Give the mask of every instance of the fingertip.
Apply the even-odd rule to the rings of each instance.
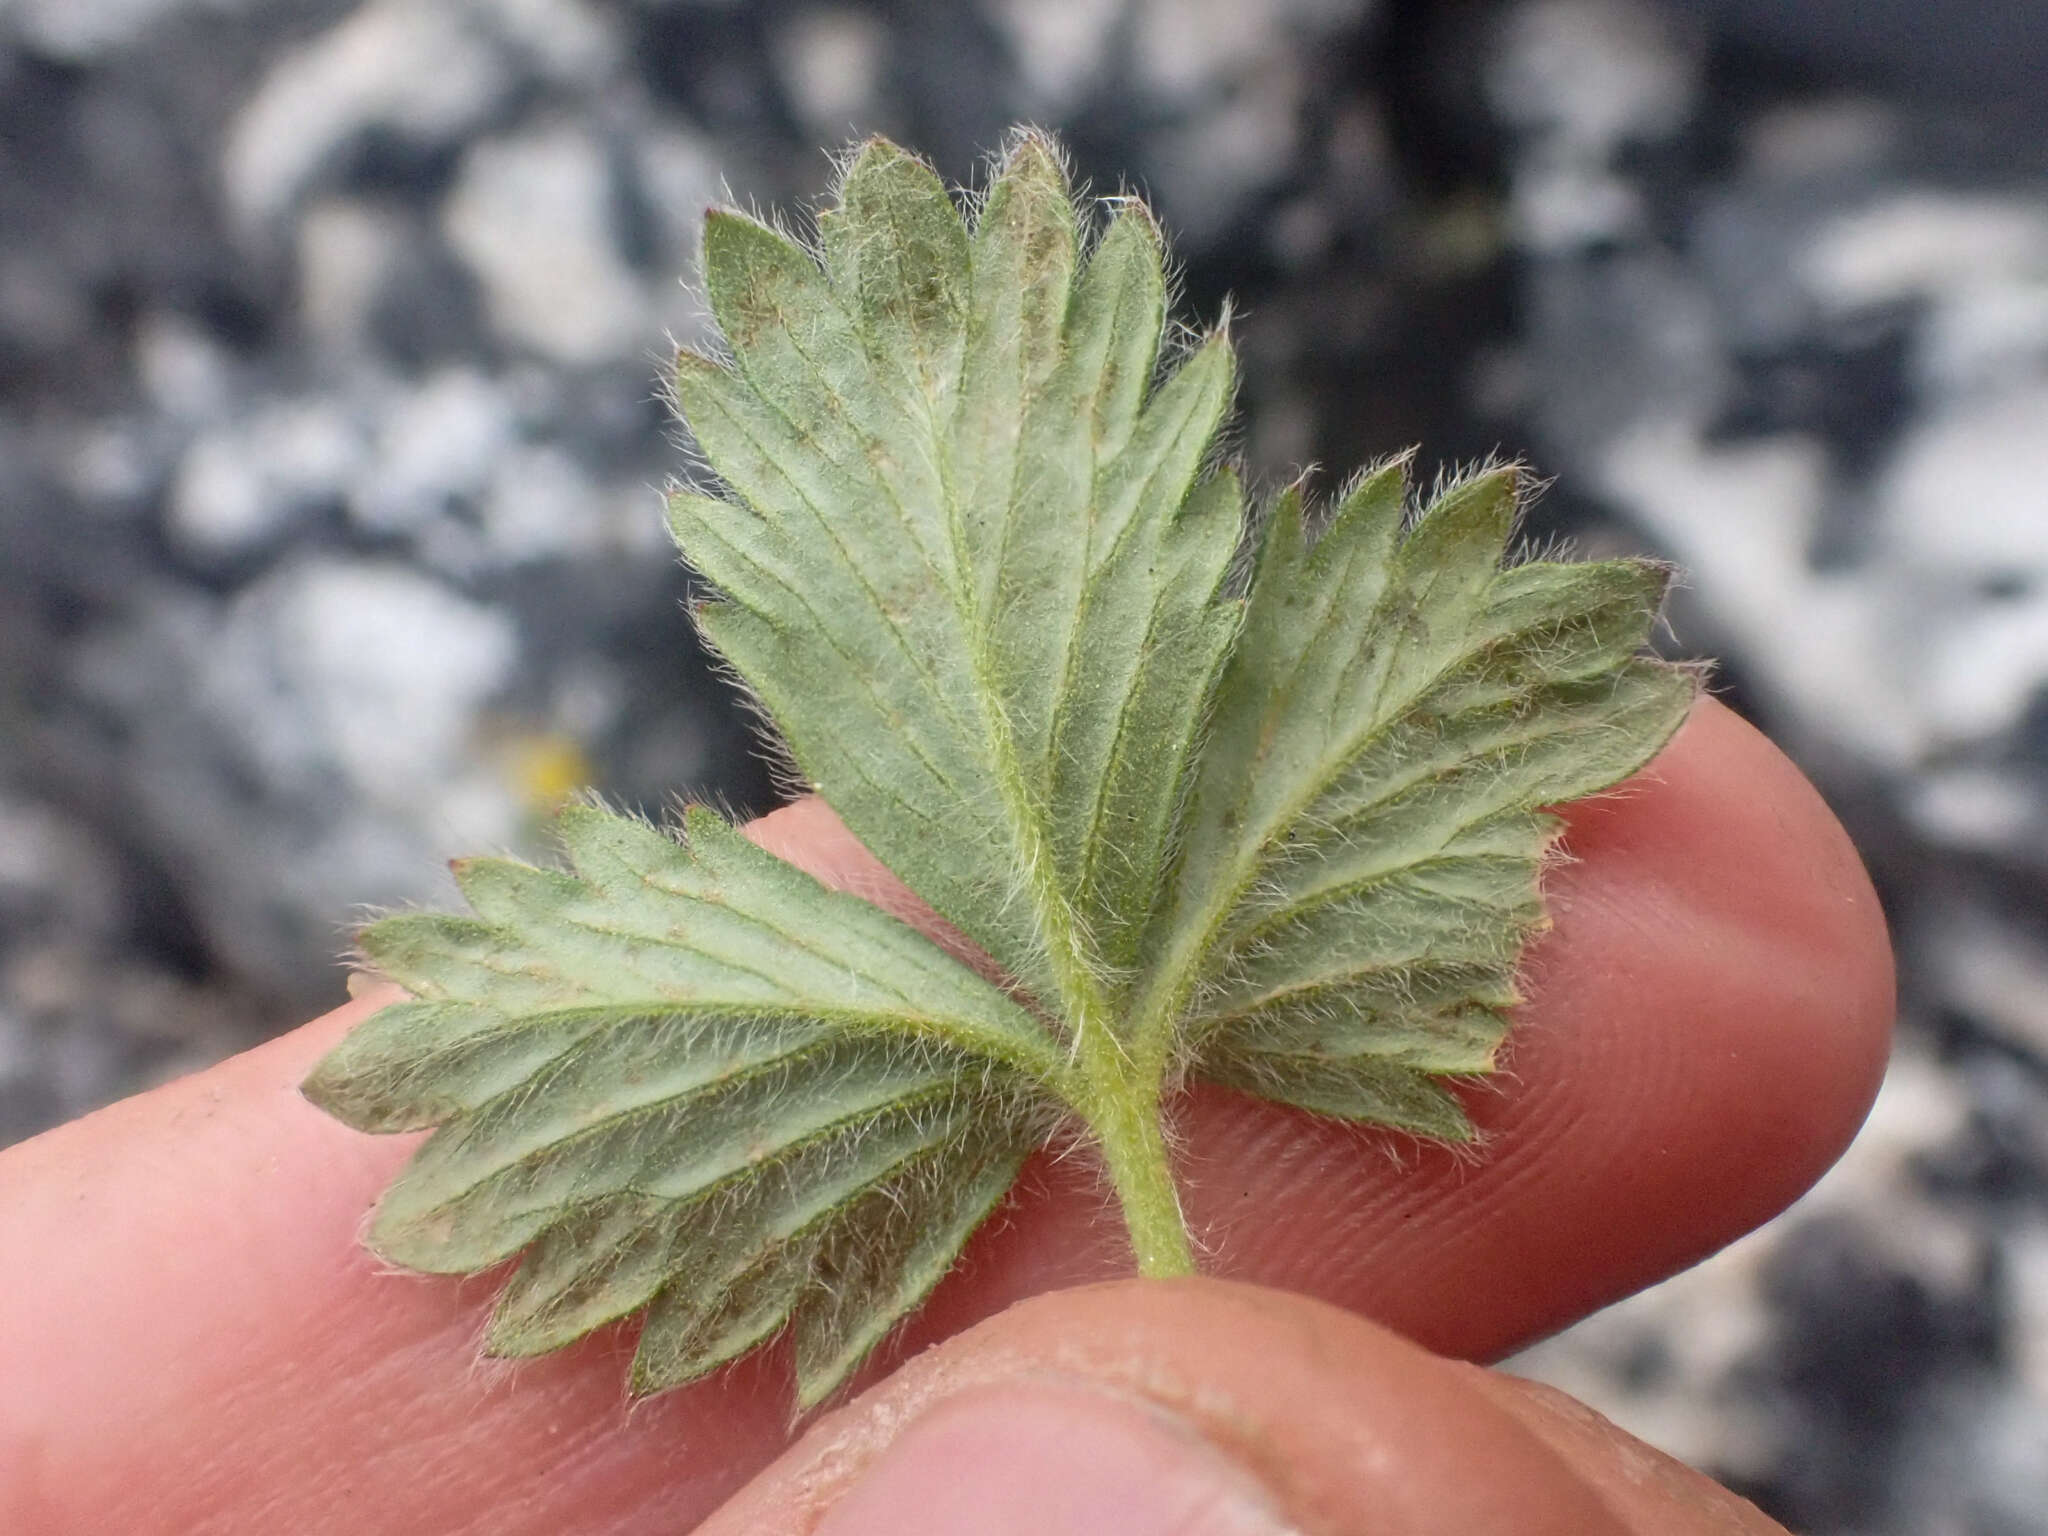
[[[1720,1144],[1719,1167],[1744,1179],[1745,1221],[1760,1220],[1800,1194],[1840,1155],[1864,1120],[1889,1060],[1896,1005],[1893,954],[1881,904],[1848,833],[1804,774],[1763,733],[1713,698],[1703,696],[1686,725],[1633,793],[1570,807],[1566,845],[1572,857],[1548,893],[1559,924],[1533,961],[1538,994],[1529,1022],[1531,1043],[1569,1026],[1586,1058],[1576,1075],[1588,1084],[1604,1074],[1661,1085],[1671,1124],[1699,1130]],[[1640,979],[1633,1008],[1624,984]]]
[[[1639,1494],[1622,1519],[1602,1483],[1638,1471],[1648,1448],[1609,1441],[1604,1458],[1584,1442],[1551,1443],[1486,1373],[1437,1358],[1375,1325],[1307,1298],[1215,1281],[1120,1281],[1025,1302],[920,1357],[903,1371],[821,1423],[702,1528],[703,1536],[853,1535],[949,1530],[1225,1534],[1370,1530],[1381,1536],[1459,1531],[1470,1536],[1619,1536],[1628,1531],[1679,1533],[1727,1529],[1726,1511],[1706,1489],[1683,1487],[1684,1501]]]
[[[1568,807],[1564,856],[1546,882],[1555,925],[1533,952],[1502,1072],[1466,1094],[1484,1138],[1476,1156],[1318,1121],[1233,1095],[1200,1093],[1190,1108],[1185,1185],[1215,1257],[1212,1272],[1303,1290],[1374,1317],[1447,1354],[1493,1359],[1694,1262],[1775,1214],[1807,1188],[1851,1140],[1875,1093],[1889,1048],[1892,1001],[1890,949],[1878,903],[1847,836],[1799,771],[1762,736],[1718,703],[1704,699],[1661,757],[1620,791]]]

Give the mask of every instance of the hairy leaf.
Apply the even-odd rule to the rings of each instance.
[[[315,1102],[364,1131],[435,1130],[375,1212],[368,1241],[396,1264],[458,1274],[518,1259],[486,1334],[491,1351],[531,1355],[643,1313],[631,1386],[644,1393],[691,1380],[778,1334],[791,1336],[800,1405],[822,1401],[933,1287],[1049,1134],[1096,1146],[1145,1273],[1186,1272],[1193,1259],[1166,1156],[1170,1086],[1190,1072],[1319,1114],[1457,1140],[1470,1129],[1445,1081],[1492,1069],[1525,944],[1545,923],[1538,876],[1561,826],[1550,808],[1628,777],[1675,731],[1693,695],[1688,675],[1640,656],[1667,577],[1648,562],[1505,564],[1517,506],[1512,470],[1468,476],[1416,508],[1400,462],[1364,476],[1323,520],[1290,491],[1265,516],[1248,579],[1231,575],[1248,533],[1238,478],[1216,455],[1235,375],[1228,338],[1173,336],[1159,230],[1135,200],[1077,210],[1053,146],[1020,134],[970,218],[915,156],[877,139],[851,157],[814,247],[726,209],[707,217],[703,275],[726,355],[681,357],[674,394],[717,486],[671,498],[671,530],[710,590],[695,610],[703,632],[773,717],[796,768],[888,866],[1007,973],[999,986],[898,921],[771,858],[708,811],[691,811],[681,838],[592,808],[562,818],[568,872],[484,859],[456,867],[473,916],[400,915],[366,930],[365,956],[412,995],[352,1033],[306,1085]]]
[[[1020,1108],[1038,1078],[1061,1069],[1042,1026],[1012,1000],[897,921],[760,850],[708,810],[690,813],[687,845],[630,819],[579,807],[560,818],[573,876],[497,859],[463,862],[457,877],[477,917],[397,916],[366,931],[367,957],[419,1000],[388,1008],[346,1038],[305,1085],[314,1102],[361,1130],[390,1131],[440,1125],[377,1207],[368,1242],[382,1258],[422,1271],[466,1274],[525,1252],[486,1336],[493,1353],[536,1354],[654,1303],[633,1372],[636,1389],[653,1390],[696,1377],[795,1320],[804,1401],[822,1398],[888,1325],[920,1301],[1012,1179],[1032,1143]],[[826,1265],[862,1274],[864,1306],[851,1307]],[[873,1219],[882,1206],[920,1213],[915,1233]]]
[[[1122,207],[1086,258],[1062,173],[1043,139],[1021,138],[968,232],[930,169],[891,145],[869,144],[846,172],[840,208],[824,218],[826,269],[793,241],[737,213],[714,213],[705,232],[705,286],[732,354],[730,367],[686,354],[677,373],[677,399],[706,458],[737,499],[675,498],[671,523],[691,563],[724,594],[699,610],[701,628],[764,700],[803,770],[874,853],[1041,998],[1070,1019],[1104,975],[1131,965],[1167,859],[1170,824],[1207,693],[1236,622],[1220,591],[1241,531],[1240,494],[1226,471],[1197,486],[1231,396],[1233,368],[1227,341],[1211,337],[1154,388],[1166,307],[1157,228],[1139,204]]]
[[[1545,921],[1536,876],[1562,825],[1547,809],[1625,778],[1676,729],[1693,696],[1689,679],[1664,664],[1638,658],[1669,576],[1651,562],[1533,563],[1501,569],[1517,506],[1514,469],[1475,476],[1436,498],[1409,523],[1404,466],[1399,461],[1362,477],[1312,543],[1298,495],[1283,496],[1266,530],[1242,636],[1222,682],[1188,822],[1174,909],[1157,941],[1162,987],[1196,992],[1183,1042],[1198,1071],[1231,1085],[1327,1114],[1462,1139],[1469,1131],[1462,1109],[1434,1076],[1488,1072],[1505,1031],[1521,949]]]

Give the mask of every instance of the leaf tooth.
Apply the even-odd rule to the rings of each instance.
[[[534,1243],[501,1301],[487,1343],[496,1353],[542,1353],[634,1311],[685,1272],[699,1278],[737,1273],[780,1244],[810,1229],[900,1167],[959,1133],[966,1111],[951,1089],[894,1102],[871,1115],[775,1147],[760,1161],[686,1185],[680,1195],[637,1184],[626,1193],[566,1209]]]
[[[853,1051],[821,1056],[803,1075],[763,1084],[758,1092],[745,1095],[732,1107],[720,1104],[717,1118],[701,1128],[696,1146],[682,1145],[642,1166],[641,1179],[649,1191],[673,1198],[708,1188],[724,1179],[777,1164],[778,1160],[811,1144],[834,1145],[841,1135],[852,1137],[881,1120],[922,1115],[933,1106],[949,1104],[957,1086],[950,1074],[900,1061],[887,1066],[858,1066]],[[858,1156],[842,1158],[858,1164]]]
[[[800,325],[807,302],[834,302],[812,257],[781,233],[734,208],[714,208],[706,214],[702,243],[702,261],[706,296],[724,338],[738,355],[750,352],[763,332]]]
[[[1236,382],[1235,354],[1227,335],[1217,331],[1174,371],[1146,404],[1123,451],[1099,476],[1094,527],[1090,535],[1095,565],[1105,564],[1142,506],[1158,506],[1168,517],[1179,510],[1194,486],[1230,405]]]
[[[1377,603],[1404,520],[1413,452],[1399,455],[1367,468],[1350,484],[1318,538],[1309,565],[1310,581],[1331,584],[1343,593],[1346,604],[1368,610]]]
[[[842,1158],[819,1158],[817,1174],[794,1199],[794,1189],[768,1193],[744,1187],[737,1191],[738,1205],[721,1214],[708,1250],[696,1252],[688,1269],[671,1277],[651,1308],[632,1372],[635,1395],[677,1386],[706,1373],[777,1332],[820,1284],[819,1257],[844,1226],[866,1219],[873,1196],[945,1157],[960,1135],[990,1109],[956,1098],[920,1109],[906,1110],[848,1140]]]
[[[1402,1129],[1447,1142],[1469,1142],[1477,1134],[1457,1097],[1425,1074],[1403,1067],[1362,1058],[1337,1062],[1256,1052],[1220,1052],[1202,1063],[1201,1075],[1222,1085],[1333,1118]]]
[[[1518,883],[1503,868],[1461,884],[1454,880],[1437,884],[1414,868],[1300,910],[1283,910],[1274,926],[1243,929],[1212,961],[1223,977],[1204,1011],[1224,1018],[1363,978],[1393,975],[1419,964],[1469,963],[1510,969],[1532,924],[1541,917],[1541,904],[1524,863]]]
[[[559,1348],[642,1307],[666,1279],[677,1240],[686,1234],[674,1220],[663,1221],[664,1203],[630,1193],[606,1198],[571,1211],[544,1231],[529,1249],[496,1304],[483,1341],[486,1354],[509,1357],[533,1356]]]
[[[392,1261],[433,1272],[458,1272],[499,1262],[537,1235],[555,1209],[634,1182],[642,1162],[635,1149],[650,1122],[660,1123],[700,1094],[762,1094],[762,1080],[792,1052],[817,1044],[817,1028],[806,1020],[754,1021],[751,1029],[734,1028],[731,1021],[667,1014],[611,1022],[580,1050],[567,1051],[536,1075],[430,1137],[380,1202],[370,1230],[371,1246]]]
[[[993,615],[1002,607],[1004,583],[1033,573],[1028,560],[1012,560],[1007,541],[1038,526],[1022,509],[1042,500],[1028,447],[1033,411],[1065,357],[1063,338],[1078,250],[1077,220],[1057,158],[1041,135],[1024,134],[1013,143],[980,209],[971,238],[972,303],[960,397],[948,425],[947,456],[962,592],[978,615]],[[1047,471],[1064,476],[1073,466],[1055,460]]]
[[[759,848],[708,807],[686,813],[687,849],[655,831],[597,811],[578,818],[565,829],[582,881],[508,861],[477,861],[462,870],[465,891],[483,916],[521,939],[553,972],[586,988],[589,997],[661,1007],[715,997],[724,1005],[779,1005],[797,997],[842,995],[848,1008],[907,1007],[905,987],[938,982],[957,992],[966,978],[925,941],[855,899],[824,891],[809,874]],[[848,934],[831,928],[817,936],[792,932],[777,915],[796,903],[823,901],[860,933],[859,942],[882,942],[897,951],[904,975],[849,981]],[[976,1012],[986,993],[959,998],[965,1011]]]
[[[1434,1074],[1480,1074],[1490,1071],[1507,1029],[1506,1011],[1520,1000],[1497,967],[1418,967],[1376,978],[1377,986],[1337,986],[1232,1018],[1222,1050],[1333,1060],[1367,1058]]]
[[[1239,608],[1222,597],[1242,522],[1241,491],[1235,474],[1226,467],[1191,492],[1162,550],[1134,554],[1153,568],[1107,573],[1105,599],[1090,608],[1075,644],[1110,654],[1097,664],[1121,706],[1114,711],[1063,711],[1054,748],[1053,799],[1055,824],[1063,831],[1057,850],[1104,964],[1127,972],[1137,964],[1144,929],[1165,891],[1173,822],[1194,757],[1201,713],[1237,631]],[[1142,638],[1115,661],[1108,630],[1129,628],[1133,613],[1143,613]]]
[[[717,597],[699,597],[698,602],[734,601],[757,613],[773,613],[786,593],[801,582],[797,545],[747,502],[684,491],[671,492],[666,502],[667,522],[672,539],[699,576],[716,588]]]
[[[1398,722],[1336,778],[1316,804],[1314,815],[1327,832],[1318,842],[1356,847],[1398,840],[1401,823],[1433,822],[1445,842],[1462,826],[1503,812],[1563,803],[1626,777],[1658,750],[1690,708],[1693,688],[1689,678],[1655,662],[1635,662],[1608,678],[1533,689],[1519,697],[1443,718],[1419,714]]]
[[[782,540],[799,542],[802,579],[791,598],[822,596],[828,604],[815,620],[843,646],[873,627],[852,621],[879,606],[901,625],[934,596],[949,595],[957,579],[942,473],[926,400],[910,399],[879,376],[868,345],[808,256],[792,251],[782,267],[754,272],[751,282],[765,295],[729,370],[688,352],[679,356],[674,377],[675,395],[700,450],[717,473]],[[935,657],[914,653],[908,658],[912,676]],[[931,612],[951,618],[951,603]]]
[[[511,1018],[475,1005],[412,1002],[388,1006],[350,1032],[319,1064],[301,1087],[310,1101],[358,1130],[380,1133],[424,1129],[471,1110],[526,1080],[598,1027],[601,1020],[583,1010]]]
[[[526,925],[549,926],[575,907],[585,894],[582,886],[572,877],[513,860],[501,858],[472,858],[452,860],[450,867],[460,892],[479,918],[499,929],[517,931]]]
[[[835,590],[849,588],[852,575],[845,560],[819,560],[820,544],[833,538],[835,522],[873,522],[875,512],[889,509],[891,488],[879,478],[871,438],[859,431],[808,364],[781,358],[760,384],[710,360],[685,352],[679,356],[674,376],[676,396],[696,443],[718,475],[753,511],[758,525],[786,545],[810,542],[810,557],[803,567],[808,584]],[[794,350],[791,337],[779,336],[784,354]],[[687,542],[682,552],[694,561],[699,551]]]
[[[952,395],[961,357],[971,285],[967,232],[940,179],[928,164],[884,138],[870,138],[857,150],[840,183],[837,205],[820,219],[829,278],[860,322],[879,365],[904,368],[906,385],[940,403]]]
[[[945,1092],[951,1076],[919,1053],[879,1050],[870,1042],[832,1037],[801,1021],[783,1021],[780,1031],[682,1031],[687,1048],[670,1018],[610,1029],[513,1093],[431,1137],[380,1204],[371,1229],[371,1245],[392,1261],[434,1272],[473,1269],[500,1261],[530,1241],[566,1206],[626,1187],[678,1200],[770,1158],[778,1148],[834,1134],[844,1126],[871,1118],[897,1101]]]
[[[1071,267],[1071,254],[1061,256],[1061,248],[1071,243],[1076,222],[1061,154],[1051,138],[1033,129],[1018,134],[1006,149],[973,226],[974,258],[987,272],[1040,272]]]
[[[810,1260],[817,1240],[809,1237],[774,1250],[729,1283],[710,1309],[677,1284],[659,1293],[651,1303],[629,1373],[629,1392],[637,1399],[693,1382],[777,1336],[786,1326],[809,1281]]]
[[[757,883],[766,881],[785,886],[815,884],[812,876],[761,848],[718,812],[705,804],[694,804],[684,811],[684,828],[694,866],[714,881],[722,882],[743,877]]]
[[[1163,244],[1156,220],[1142,201],[1127,198],[1096,244],[1077,283],[1068,321],[1068,356],[1078,376],[1088,379],[1089,431],[1095,462],[1109,462],[1122,452],[1153,384],[1167,311]]]
[[[569,805],[558,814],[555,831],[578,876],[609,900],[629,903],[644,896],[650,873],[658,871],[668,877],[668,888],[682,893],[690,889],[692,863],[687,848],[662,829],[638,818],[619,815],[586,805]]]
[[[1354,723],[1358,734],[1368,734],[1401,712],[1467,654],[1483,600],[1496,577],[1516,513],[1517,472],[1507,467],[1457,482],[1427,506],[1397,550],[1385,597],[1376,609],[1374,632],[1345,668],[1336,690],[1336,716]]]
[[[1420,511],[1410,534],[1411,539],[1425,534],[1434,519],[1439,525],[1429,536],[1453,542],[1451,549],[1439,549],[1426,542],[1417,548],[1417,556],[1425,565],[1433,565],[1435,553],[1461,553],[1466,545],[1484,541],[1492,543],[1491,567],[1497,571],[1517,514],[1522,472],[1517,464],[1495,465],[1457,478],[1438,491]]]
[[[962,1247],[1014,1185],[1030,1143],[1026,1140],[971,1126],[943,1151],[947,1173],[913,1165],[836,1218],[817,1258],[818,1282],[795,1315],[795,1362],[798,1412],[808,1411],[830,1397],[900,1321],[925,1300],[954,1263]]]
[[[531,966],[578,990],[583,999],[684,1005],[714,995],[727,1006],[781,1004],[803,983],[831,985],[838,975],[804,963],[807,956],[765,952],[758,923],[715,902],[664,909],[646,901],[610,902],[574,879],[512,861],[479,859],[464,867],[460,875],[467,896],[494,928],[516,937]]]
[[[1469,654],[1415,706],[1440,714],[1512,701],[1534,689],[1609,678],[1646,644],[1669,580],[1669,570],[1651,561],[1618,560],[1564,565],[1546,563],[1514,567],[1496,577],[1469,640]]]
[[[555,978],[506,931],[477,919],[432,913],[402,913],[373,922],[359,934],[358,944],[372,967],[423,1001],[469,1002],[509,1011],[538,1011],[570,1005],[580,1000],[574,988]]]

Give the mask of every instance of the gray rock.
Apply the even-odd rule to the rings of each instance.
[[[9,21],[24,44],[38,54],[73,65],[86,65],[141,41],[152,28],[192,10],[229,15],[248,9],[249,0],[11,0],[10,14],[0,13],[0,21]]]
[[[444,213],[444,231],[451,247],[477,277],[494,323],[507,340],[567,366],[590,366],[635,353],[655,330],[648,293],[622,253],[614,217],[616,165],[599,139],[582,125],[564,121],[477,143],[467,151]]]
[[[321,175],[371,131],[386,131],[425,151],[457,144],[497,112],[516,82],[515,74],[463,5],[447,0],[372,0],[348,13],[337,25],[280,57],[230,128],[222,160],[229,205],[245,232],[266,235]]]
[[[171,481],[165,527],[173,544],[187,556],[203,563],[246,556],[282,537],[297,519],[317,509],[338,507],[365,454],[363,431],[351,411],[337,401],[305,397],[262,406],[249,416],[200,433],[185,452]]]

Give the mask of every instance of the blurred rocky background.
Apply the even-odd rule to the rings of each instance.
[[[1532,532],[1670,556],[1692,573],[1673,614],[1674,650],[1721,656],[1724,691],[1798,755],[1854,830],[1883,890],[1904,959],[1904,1041],[1869,1131],[1815,1196],[1759,1236],[1520,1360],[1812,1532],[2048,1533],[2048,105],[2048,10],[1965,0],[902,0],[864,5],[762,0],[0,0],[0,1142],[205,1062],[339,1000],[350,921],[366,907],[444,898],[446,854],[530,843],[546,810],[579,785],[651,811],[683,795],[760,809],[772,796],[731,702],[691,646],[657,495],[683,460],[658,398],[664,355],[704,323],[682,278],[707,200],[786,205],[824,187],[827,145],[881,129],[966,179],[1016,119],[1055,127],[1098,189],[1144,189],[1175,233],[1189,305],[1205,316],[1234,294],[1246,366],[1242,454],[1269,484],[1314,461],[1330,476],[1416,440],[1434,465],[1506,450],[1558,476]]]

